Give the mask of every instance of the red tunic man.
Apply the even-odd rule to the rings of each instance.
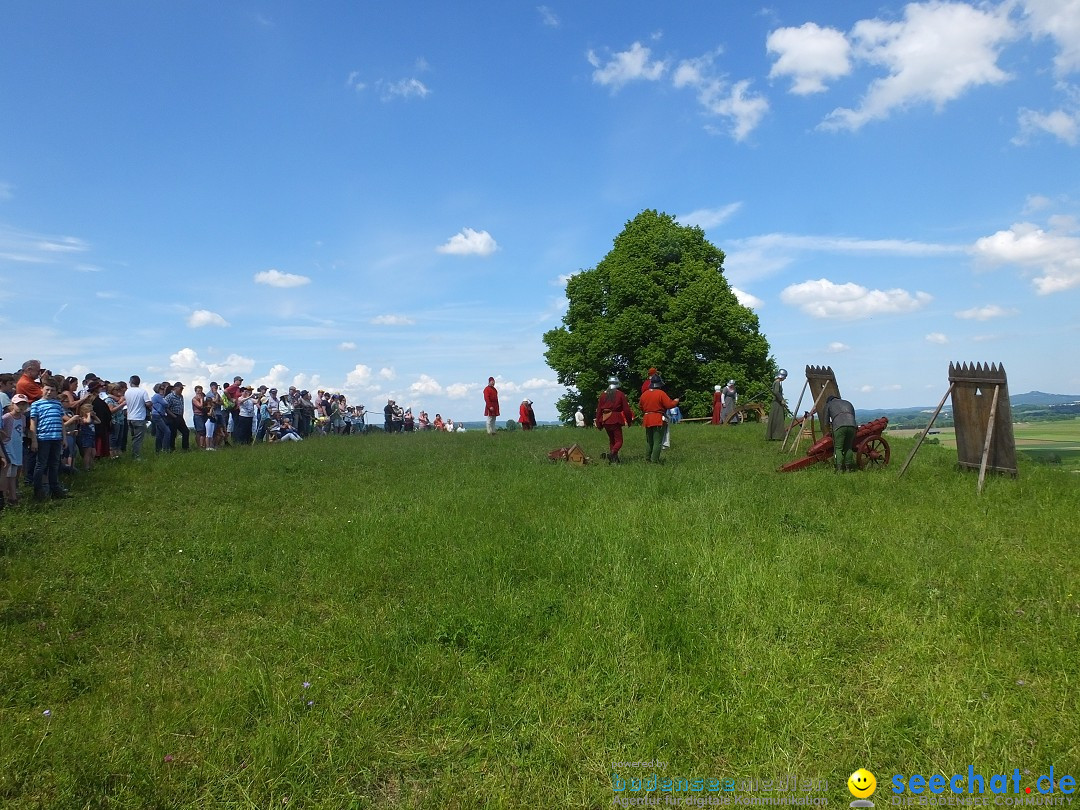
[[[643,419],[643,424],[646,430],[647,452],[647,462],[660,463],[660,458],[665,424],[663,416],[667,409],[677,406],[680,399],[672,399],[662,390],[663,382],[659,375],[654,375],[650,382],[650,388],[639,398],[639,404],[644,412]]]
[[[485,406],[484,415],[486,419],[486,427],[488,435],[495,435],[496,432],[495,421],[500,414],[497,390],[494,385],[495,381],[494,377],[489,377],[488,383],[483,392]]]
[[[607,457],[609,463],[620,464],[619,451],[623,443],[622,427],[631,423],[634,418],[634,414],[625,395],[619,388],[619,380],[614,376],[609,379],[609,387],[600,397],[598,402],[595,423],[598,429],[604,429],[607,433],[609,440],[609,450]]]

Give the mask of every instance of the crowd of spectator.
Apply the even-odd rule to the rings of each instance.
[[[299,390],[294,386],[281,393],[274,387],[247,385],[238,374],[228,386],[212,381],[207,388],[196,384],[189,398],[185,398],[185,383],[162,381],[147,388],[137,375],[124,382],[109,382],[90,372],[80,382],[76,377],[53,374],[37,360],[27,360],[17,372],[0,375],[0,508],[20,502],[19,481],[32,485],[35,499],[65,498],[69,493],[59,480],[60,473],[90,472],[99,460],[119,458],[129,450],[133,459],[141,460],[143,444],[151,439],[156,453],[174,452],[179,438],[180,450],[202,449],[208,451],[256,442],[301,441],[314,435],[362,434],[367,430],[365,406],[348,404],[345,394]],[[384,412],[387,432],[407,432],[418,429],[455,430],[454,423],[437,415],[432,423],[424,411],[414,420],[411,408],[403,410],[391,400]]]

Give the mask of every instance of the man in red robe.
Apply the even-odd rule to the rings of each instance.
[[[598,429],[604,429],[607,433],[609,440],[609,451],[607,455],[608,463],[620,464],[619,451],[623,443],[622,427],[631,423],[634,418],[634,414],[625,395],[619,388],[619,380],[614,376],[609,379],[608,389],[599,397],[595,422]]]
[[[489,377],[488,383],[483,392],[485,406],[484,415],[486,419],[486,430],[489,435],[495,435],[496,432],[495,421],[500,414],[497,389],[495,387],[495,381],[494,377]]]
[[[531,410],[529,406],[529,399],[524,399],[519,407],[519,425],[524,430],[532,430],[532,423],[530,414]]]

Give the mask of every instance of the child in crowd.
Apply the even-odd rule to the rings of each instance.
[[[23,462],[23,443],[25,424],[25,414],[29,407],[28,397],[16,393],[0,418],[0,504],[14,505],[18,503],[18,478]]]
[[[94,413],[92,403],[87,401],[78,408],[78,425],[77,444],[82,454],[84,471],[88,472],[92,470],[94,464],[96,441],[96,431],[100,421],[99,417]]]

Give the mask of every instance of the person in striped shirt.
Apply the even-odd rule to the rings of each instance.
[[[36,500],[44,500],[49,493],[53,499],[67,498],[67,491],[60,486],[58,475],[63,441],[64,419],[63,406],[59,399],[59,387],[55,379],[48,379],[42,387],[42,397],[31,404],[30,411],[30,431],[31,449],[36,455],[36,463],[33,476],[34,495]],[[48,493],[46,491],[46,477]]]

